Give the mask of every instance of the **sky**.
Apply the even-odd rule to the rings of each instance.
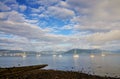
[[[0,0],[0,49],[20,50],[35,51],[40,51],[49,50],[60,51],[67,50],[75,48],[86,49],[93,49],[114,50],[120,50],[120,0]]]

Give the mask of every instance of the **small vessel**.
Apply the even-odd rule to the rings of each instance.
[[[104,53],[106,52],[102,51],[101,56],[104,57],[106,55]]]
[[[76,54],[72,56],[75,58],[78,58],[80,56]]]
[[[54,57],[56,57],[55,53],[53,56]]]
[[[74,53],[73,57],[76,58],[80,57],[78,56],[80,55],[76,54],[77,52],[74,48]]]
[[[27,55],[22,55],[23,58],[27,57],[25,56]]]
[[[101,54],[102,57],[106,56],[104,55],[106,54]]]
[[[62,55],[58,55],[58,57],[62,57]]]
[[[26,53],[24,52],[22,55],[23,59],[24,58],[26,57]]]
[[[91,53],[90,57],[93,58],[96,56],[92,54]]]
[[[39,57],[42,55],[40,54],[35,55],[38,57]]]
[[[40,52],[37,52],[36,55],[36,57],[40,57],[41,56]]]

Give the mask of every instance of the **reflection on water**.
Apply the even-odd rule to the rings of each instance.
[[[78,54],[74,54],[73,56],[74,58],[78,58],[80,56]]]
[[[96,56],[92,54],[91,53],[90,57],[93,58]]]
[[[102,54],[100,55],[104,57],[105,55],[106,54]]]
[[[82,72],[91,74],[105,76],[105,75],[110,76],[116,76],[116,75],[120,77],[120,54],[108,54],[110,55],[102,54],[100,55],[96,54],[92,55],[82,54],[78,54],[74,55],[70,54],[68,55],[51,55],[43,56],[45,55],[35,56],[19,57],[0,57],[0,66],[3,67],[20,66],[31,65],[44,64],[48,64],[49,66],[45,68],[48,69],[66,70],[81,71],[82,71]]]

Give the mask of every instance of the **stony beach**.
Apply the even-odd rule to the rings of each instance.
[[[40,65],[28,66],[18,67],[4,68],[0,68],[0,79],[120,79],[120,78],[107,77],[103,77],[92,75],[79,72],[69,71],[52,70],[46,70],[41,68],[43,68],[49,65],[44,64],[46,65]]]

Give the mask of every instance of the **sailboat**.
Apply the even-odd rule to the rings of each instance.
[[[90,57],[93,58],[96,56],[93,54],[91,54]]]
[[[40,54],[35,55],[38,57],[39,57],[42,55]]]
[[[74,49],[74,53],[73,57],[76,58],[80,57],[79,56],[77,53],[76,49]]]
[[[91,58],[94,58],[95,56],[92,52],[90,55]]]
[[[92,52],[90,55],[91,58],[94,58],[95,56]]]
[[[56,53],[55,49],[54,51],[53,49],[53,55],[51,56],[56,57],[57,56]]]
[[[53,57],[56,57],[56,54],[53,54]]]
[[[36,57],[40,57],[42,55],[38,52],[36,55]]]
[[[24,52],[22,55],[23,59],[24,58],[26,57],[26,53]]]
[[[101,56],[104,57],[105,55],[103,52],[103,50]]]
[[[60,55],[57,56],[62,57],[61,53]]]

